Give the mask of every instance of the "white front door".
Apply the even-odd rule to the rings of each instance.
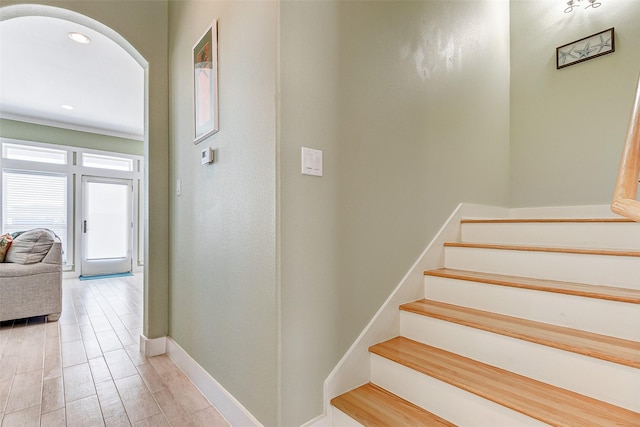
[[[132,180],[124,179],[82,176],[82,185],[83,217],[81,222],[82,244],[82,255],[81,276],[90,276],[123,273],[132,271],[133,211],[132,206],[133,193]]]

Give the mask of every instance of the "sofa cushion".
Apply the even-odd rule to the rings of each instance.
[[[0,262],[4,262],[5,256],[8,250],[11,245],[13,239],[11,235],[10,234],[7,234],[0,236]]]
[[[23,233],[14,239],[6,255],[5,262],[21,264],[31,264],[41,262],[49,251],[54,241],[55,235],[52,231],[45,229],[33,229]]]
[[[3,294],[3,288],[5,284],[16,278],[23,278],[30,277],[34,278],[44,274],[55,273],[59,274],[61,271],[61,265],[42,263],[28,264],[8,263],[4,263],[0,264],[0,296],[5,297]]]

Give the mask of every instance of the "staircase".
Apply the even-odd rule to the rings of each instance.
[[[640,426],[640,224],[621,219],[607,219],[461,220],[461,241],[444,243],[445,268],[425,271],[424,298],[399,306],[400,336],[370,346],[370,382],[332,399],[332,426],[542,426]]]

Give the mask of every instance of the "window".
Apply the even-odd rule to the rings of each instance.
[[[67,251],[67,175],[32,171],[8,170],[4,169],[2,173],[2,228],[4,233],[28,230],[34,228],[46,228],[52,230],[60,237],[65,255]],[[63,254],[63,263],[67,261]]]
[[[143,158],[135,155],[33,141],[25,141],[0,137],[0,234],[27,230],[33,228],[49,228],[61,238],[63,250],[63,270],[79,272],[82,259],[82,234],[73,230],[79,230],[83,219],[82,204],[82,179],[88,176],[102,178],[127,179],[133,183],[133,236],[137,235],[138,239],[133,238],[133,256],[138,258],[138,265],[142,265],[143,221]]]
[[[129,158],[120,157],[87,153],[82,153],[82,167],[88,167],[124,171],[134,171],[133,166],[134,164],[133,159]]]
[[[62,165],[67,164],[67,154],[66,150],[38,147],[26,145],[21,145],[6,143],[2,143],[2,154],[3,158],[13,160],[19,160]]]

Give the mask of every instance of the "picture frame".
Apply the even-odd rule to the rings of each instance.
[[[556,48],[556,68],[560,69],[615,52],[615,40],[614,27],[608,29]]]
[[[218,118],[218,74],[217,43],[217,20],[214,20],[211,25],[193,47],[192,57],[193,61],[193,106],[194,128],[194,144],[197,144],[219,131]]]

